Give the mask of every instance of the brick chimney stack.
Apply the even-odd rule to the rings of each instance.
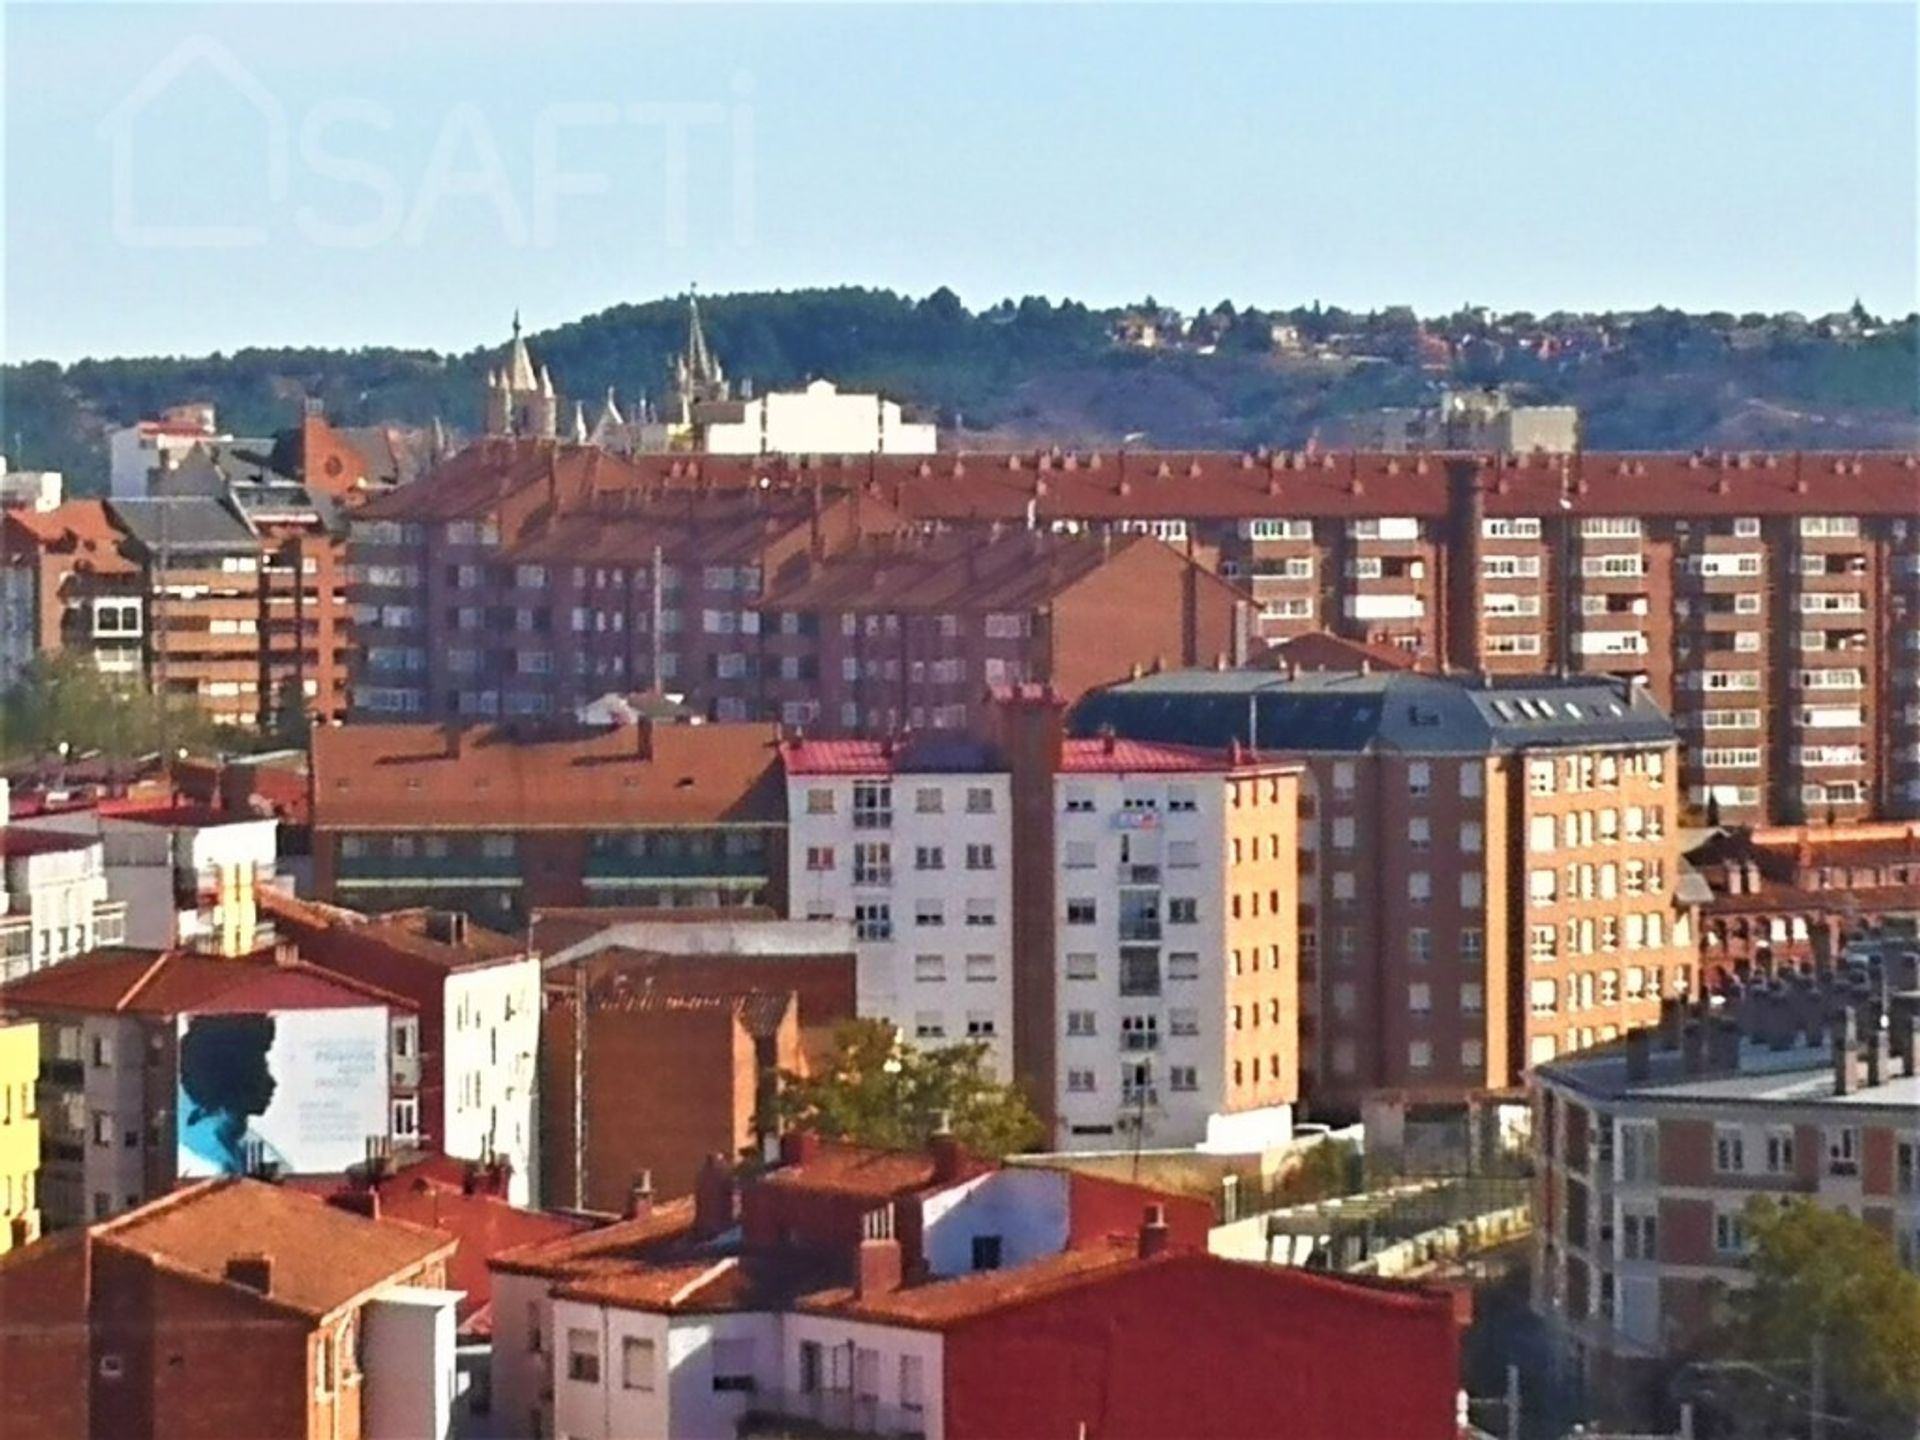
[[[630,1186],[625,1211],[625,1218],[632,1220],[644,1219],[652,1213],[654,1195],[652,1175],[650,1169],[642,1169],[637,1172]]]
[[[965,1156],[964,1148],[952,1130],[951,1113],[943,1110],[938,1117],[935,1128],[929,1139],[929,1150],[934,1163],[934,1182],[940,1184],[948,1184],[958,1179],[964,1164]]]
[[[694,1232],[697,1238],[711,1239],[730,1229],[734,1224],[737,1197],[733,1172],[725,1156],[716,1152],[709,1154],[696,1178]]]

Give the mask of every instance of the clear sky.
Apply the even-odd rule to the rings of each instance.
[[[1009,295],[1289,305],[1551,308],[1841,309],[1857,296],[1882,313],[1916,308],[1916,23],[1912,5],[1542,4],[1513,5],[978,6],[308,5],[5,6],[5,358],[201,352],[258,344],[470,346],[498,341],[516,304],[533,330],[667,292],[858,283],[922,293],[944,282],[975,308]]]

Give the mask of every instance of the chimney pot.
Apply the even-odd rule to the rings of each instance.
[[[1164,1204],[1156,1202],[1146,1205],[1138,1236],[1138,1256],[1142,1259],[1152,1258],[1164,1252],[1167,1248],[1170,1236]]]
[[[627,1219],[636,1220],[645,1218],[651,1214],[654,1194],[651,1170],[643,1168],[637,1172],[630,1186],[625,1214]]]

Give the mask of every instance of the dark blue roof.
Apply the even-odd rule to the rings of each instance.
[[[1236,741],[1260,750],[1294,752],[1391,750],[1416,753],[1475,754],[1545,746],[1670,743],[1677,737],[1671,720],[1643,689],[1604,677],[1499,679],[1392,672],[1357,674],[1318,672],[1290,677],[1270,671],[1176,671],[1125,682],[1088,694],[1075,709],[1069,723],[1075,735],[1093,735],[1108,727],[1129,738],[1217,747]]]

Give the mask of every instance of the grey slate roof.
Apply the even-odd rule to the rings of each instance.
[[[1117,684],[1084,697],[1069,720],[1074,734],[1093,735],[1108,727],[1128,738],[1222,748],[1234,741],[1263,751],[1480,754],[1541,747],[1670,743],[1677,737],[1671,720],[1644,690],[1605,678],[1437,676],[1407,672],[1277,674],[1270,670],[1168,672]]]
[[[155,552],[164,544],[172,552],[252,552],[258,545],[253,532],[230,507],[215,498],[197,496],[176,498],[110,500],[110,509],[135,540]]]

